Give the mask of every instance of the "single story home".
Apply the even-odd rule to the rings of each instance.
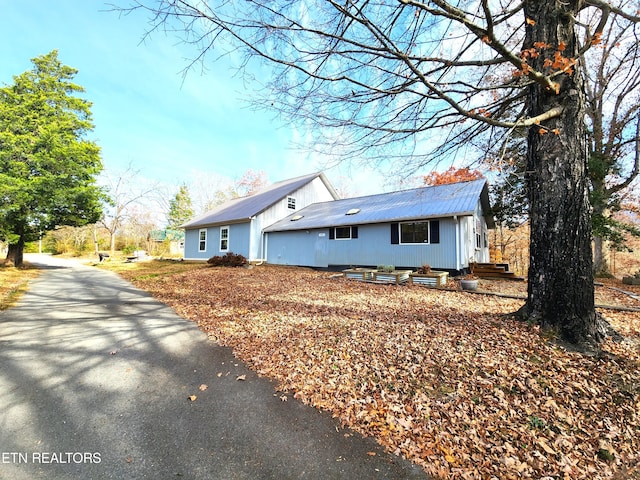
[[[488,186],[484,179],[381,194],[312,204],[264,229],[266,258],[268,263],[328,268],[349,267],[375,267],[379,265],[392,265],[398,268],[415,268],[427,264],[436,269],[460,272],[467,270],[472,262],[489,262],[488,229],[496,227],[489,210]]]
[[[228,252],[238,253],[254,261],[259,260],[274,264],[306,266],[320,268],[337,268],[354,266],[371,267],[384,264],[404,268],[415,268],[427,264],[435,269],[461,272],[469,269],[471,262],[489,262],[488,230],[496,226],[490,212],[488,186],[484,179],[346,199],[340,199],[324,175],[319,173],[280,182],[252,196],[233,200],[185,224],[185,259],[205,259]]]
[[[323,173],[315,173],[275,183],[253,195],[231,200],[181,226],[185,229],[185,245],[184,258],[188,260],[206,260],[214,256],[231,252],[242,255],[252,261],[266,260],[266,253],[264,247],[264,228],[309,205],[320,202],[332,201],[338,198],[338,194]]]

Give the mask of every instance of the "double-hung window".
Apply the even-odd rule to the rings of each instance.
[[[198,234],[199,236],[198,251],[201,252],[206,252],[207,234],[207,229],[200,229]]]
[[[223,252],[227,252],[229,249],[229,227],[227,226],[223,226],[225,227],[220,227],[220,251]]]

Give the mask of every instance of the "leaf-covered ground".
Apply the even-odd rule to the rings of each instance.
[[[7,264],[4,260],[0,260],[0,310],[3,310],[15,304],[21,295],[27,288],[29,281],[38,276],[39,271],[27,264],[20,268],[13,267],[12,265]]]
[[[331,413],[353,429],[375,438],[388,449],[417,463],[437,479],[559,479],[640,478],[640,312],[600,310],[627,339],[620,343],[606,342],[605,355],[595,358],[563,350],[540,333],[539,329],[506,316],[521,306],[522,300],[425,288],[366,284],[304,269],[264,266],[251,269],[199,268],[160,277],[138,269],[120,272],[189,319],[193,320],[215,340],[234,349],[236,355],[261,374],[276,379],[282,391]],[[610,288],[598,287],[597,303],[640,308],[640,301]],[[480,281],[483,288],[515,294],[527,292],[524,284]]]

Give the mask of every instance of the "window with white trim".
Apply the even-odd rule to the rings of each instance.
[[[224,227],[220,227],[220,250],[221,252],[225,252],[229,250],[229,226],[222,226]]]
[[[390,223],[391,244],[396,245],[400,244],[411,245],[428,245],[440,243],[440,220],[431,220],[427,221],[417,222]]]
[[[335,230],[335,239],[351,239],[351,227],[336,227]]]
[[[429,243],[429,221],[424,222],[409,222],[400,224],[400,244],[422,244]]]
[[[204,252],[206,251],[207,235],[207,229],[200,229],[198,234],[199,236],[198,252]]]
[[[330,228],[329,233],[329,240],[343,240],[358,239],[358,226],[343,226],[341,227],[334,227]]]

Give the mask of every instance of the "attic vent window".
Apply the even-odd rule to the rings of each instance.
[[[299,219],[303,218],[303,215],[299,215],[299,214],[294,216],[289,220],[293,222],[296,221],[301,220]]]
[[[358,208],[352,208],[346,212],[346,215],[354,215],[360,212],[362,210]]]

